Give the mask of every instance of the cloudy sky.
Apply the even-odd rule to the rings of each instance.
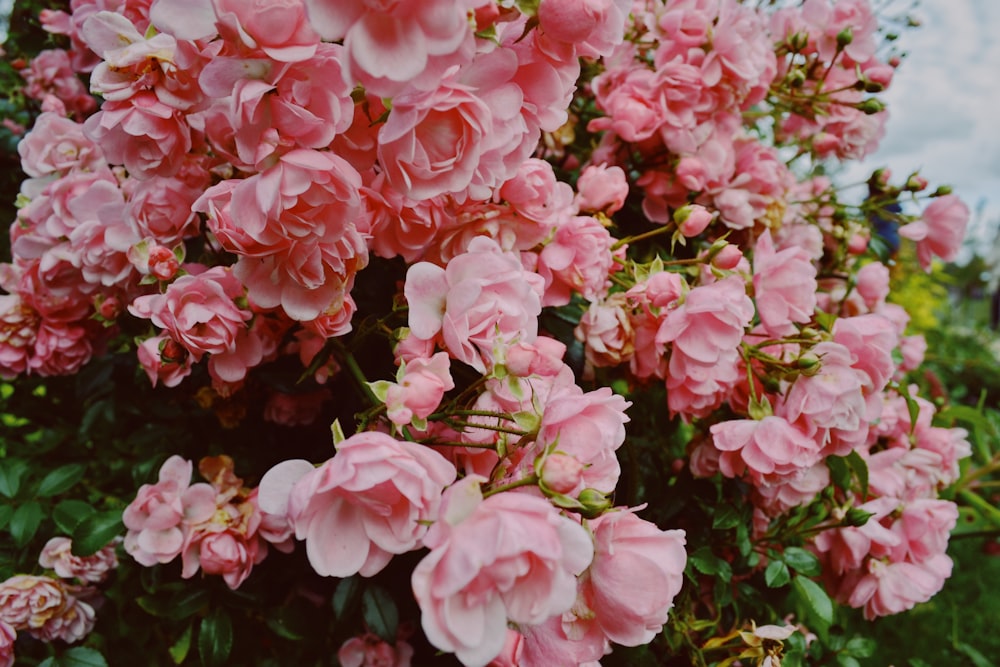
[[[1000,37],[1000,0],[922,0],[913,14],[923,22],[921,27],[903,32],[898,44],[908,53],[885,96],[890,112],[886,135],[877,152],[850,174],[855,175],[886,165],[901,179],[916,168],[935,185],[950,184],[972,210],[975,226],[973,237],[981,244],[994,242],[1000,223]],[[890,5],[905,8],[898,0]]]

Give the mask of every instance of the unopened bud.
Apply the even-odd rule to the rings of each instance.
[[[554,453],[546,458],[541,471],[540,480],[543,488],[561,494],[567,494],[574,490],[581,481],[584,465],[575,458],[566,454]]]
[[[947,195],[952,194],[953,190],[951,186],[943,185],[937,188],[931,196],[934,197],[946,196]]]
[[[790,50],[797,52],[804,50],[808,44],[808,33],[804,32],[796,32],[787,38],[787,43]]]
[[[865,92],[872,93],[876,93],[881,92],[885,89],[885,85],[881,83],[873,81],[864,82],[863,89]]]
[[[872,115],[880,112],[884,110],[885,106],[881,101],[876,98],[868,98],[856,105],[856,108],[867,115]]]
[[[108,321],[114,320],[121,313],[121,303],[117,297],[109,296],[100,301],[97,307],[97,311],[101,318]]]
[[[712,265],[719,269],[726,270],[730,270],[735,269],[743,258],[742,253],[736,245],[728,244],[719,250],[712,258]]]
[[[807,78],[805,74],[802,70],[796,69],[789,72],[787,77],[788,85],[793,88],[799,88],[803,86]]]
[[[848,526],[859,527],[864,526],[873,515],[875,514],[858,508],[851,508],[846,513],[844,520],[844,524]]]
[[[578,499],[583,508],[579,512],[586,518],[595,518],[602,514],[613,506],[611,500],[607,498],[605,494],[598,490],[593,488],[586,488],[579,494]]]
[[[677,209],[674,213],[673,218],[682,234],[686,237],[692,237],[701,233],[713,219],[713,215],[708,209],[703,206],[695,204],[690,204]]]
[[[848,26],[839,32],[836,37],[836,41],[839,48],[842,49],[852,43],[853,39],[853,33],[852,28]]]
[[[927,179],[915,173],[909,177],[905,185],[905,190],[915,192],[923,191],[928,185]]]
[[[869,239],[867,235],[862,233],[854,233],[850,238],[847,245],[848,252],[853,255],[860,255],[866,252],[869,243]]]
[[[179,267],[179,263],[173,252],[169,249],[163,246],[156,245],[149,249],[149,257],[148,262],[149,272],[159,280],[164,281],[172,279],[175,275]]]
[[[803,355],[796,360],[796,365],[800,370],[809,371],[816,369],[821,365],[821,360],[815,355],[810,353]]]

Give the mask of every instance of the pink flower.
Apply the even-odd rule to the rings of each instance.
[[[444,393],[454,387],[449,368],[448,353],[440,352],[427,359],[421,358],[412,359],[400,367],[402,375],[397,383],[387,384],[386,393],[387,416],[394,424],[405,425],[410,423],[412,419],[424,420],[435,411],[443,397]]]
[[[614,264],[611,248],[614,240],[606,228],[595,218],[587,216],[573,216],[558,226],[553,237],[539,255],[537,272],[545,279],[545,292],[543,296],[543,306],[556,306],[568,304],[573,293],[577,293],[591,301],[595,301],[607,292],[608,276]]]
[[[787,248],[776,252],[769,230],[765,232],[756,242],[753,262],[754,272],[753,281],[757,311],[765,330],[772,336],[790,335],[796,332],[795,323],[803,324],[811,321],[816,304],[817,271],[806,251],[798,248]]]
[[[867,571],[845,579],[838,590],[837,599],[854,607],[864,609],[864,617],[868,620],[909,610],[919,603],[925,602],[941,590],[946,579],[951,575],[953,563],[946,554],[939,554],[919,563],[907,562],[884,562],[878,559],[869,559]]]
[[[106,579],[110,571],[118,567],[118,561],[115,551],[116,543],[107,545],[91,556],[82,557],[73,555],[71,551],[72,544],[70,539],[66,537],[53,537],[45,544],[39,557],[39,565],[45,568],[53,569],[58,576],[64,579],[76,578],[91,583],[99,583]]]
[[[89,361],[93,353],[92,333],[83,324],[60,322],[44,318],[39,325],[34,342],[32,353],[28,360],[28,366],[31,371],[43,376],[67,375],[75,373]]]
[[[602,212],[611,215],[623,207],[629,192],[629,186],[624,172],[619,166],[613,165],[589,165],[583,169],[577,181],[576,205],[583,211]]]
[[[630,510],[610,512],[588,523],[594,535],[594,558],[589,570],[581,578],[581,596],[603,632],[611,641],[626,646],[636,646],[647,643],[661,631],[683,582],[683,574],[686,563],[685,534],[682,530],[661,531],[656,525],[639,518]]]
[[[574,332],[576,339],[584,343],[585,355],[588,362],[597,367],[615,366],[630,360],[634,354],[635,337],[632,325],[626,308],[627,296],[622,293],[614,293],[604,300],[593,302],[581,318]]]
[[[0,619],[0,667],[12,667],[15,659],[14,650],[17,634],[15,628],[6,622]]]
[[[471,243],[467,252],[452,259],[444,269],[426,262],[415,263],[408,269],[404,291],[409,307],[409,325],[413,336],[426,341],[440,337],[451,356],[482,371],[492,362],[494,346],[497,342],[532,342],[537,336],[537,318],[541,311],[541,277],[524,270],[519,258],[500,249],[496,242],[485,238],[476,238]]]
[[[570,609],[576,597],[576,576],[592,561],[593,547],[588,535],[578,523],[559,514],[546,499],[519,493],[502,493],[483,499],[479,484],[486,479],[472,475],[450,487],[442,503],[442,519],[433,525],[423,541],[432,551],[417,565],[412,576],[413,592],[422,611],[421,623],[429,642],[442,651],[454,652],[462,664],[484,666],[502,652],[507,636],[507,621],[535,625]]]
[[[436,520],[442,490],[455,479],[456,471],[441,455],[425,446],[397,440],[383,433],[364,431],[339,443],[337,454],[318,468],[301,476],[287,494],[287,515],[298,539],[305,539],[309,562],[320,575],[344,577],[358,573],[371,577],[384,568],[392,556],[417,548],[427,529],[426,522]],[[269,512],[282,506],[287,484],[271,481],[282,479],[265,477],[261,483],[263,506]]]
[[[676,211],[673,217],[678,226],[678,230],[686,237],[693,237],[702,233],[712,221],[714,217],[712,213],[703,206],[696,204],[692,204],[681,208]]]
[[[720,404],[724,395],[740,379],[738,347],[753,315],[753,304],[746,295],[743,280],[737,276],[730,276],[714,283],[697,287],[689,292],[684,303],[668,313],[656,333],[656,344],[672,343],[667,378],[668,402],[671,412],[696,416],[705,416]]]
[[[917,255],[922,267],[929,272],[933,255],[939,257],[945,261],[952,261],[956,258],[970,218],[969,208],[956,195],[946,195],[934,199],[924,211],[920,220],[903,226],[899,229],[900,235],[917,242]]]
[[[235,350],[238,335],[246,330],[246,323],[251,317],[251,313],[238,307],[234,300],[243,296],[243,285],[226,267],[214,267],[197,275],[185,275],[170,284],[164,293],[137,297],[129,307],[129,312],[136,316],[151,319],[156,326],[165,330],[198,360],[204,353],[221,354]]]
[[[192,523],[186,536],[182,552],[182,578],[191,578],[200,568],[204,573],[221,575],[229,588],[235,590],[246,580],[254,566],[262,561],[267,553],[267,544],[263,543],[258,532],[263,516],[257,507],[256,494],[252,493],[246,501],[236,504],[229,502],[219,505],[213,514],[205,521]]]
[[[569,185],[558,180],[550,163],[536,158],[529,158],[520,165],[516,173],[499,188],[499,196],[513,207],[517,214],[539,223],[547,230],[575,211],[572,190]]]
[[[781,478],[809,468],[820,460],[820,444],[780,417],[769,416],[759,421],[749,420],[734,420],[717,423],[711,427],[714,446],[722,452],[719,461],[719,469],[726,477],[739,477],[746,469],[757,485],[779,482]]]
[[[414,649],[405,641],[399,639],[393,646],[371,633],[367,634],[349,639],[338,650],[337,657],[342,667],[410,667]]]
[[[0,584],[0,624],[5,624],[19,630],[26,630],[35,637],[44,641],[59,639],[68,643],[79,641],[92,630],[95,622],[94,610],[90,605],[77,598],[61,580],[41,576],[17,575]]]
[[[212,0],[219,23],[237,30],[242,42],[252,48],[259,48],[272,58],[279,61],[292,62],[306,60],[314,54],[320,40],[308,21],[303,0]]]
[[[22,169],[30,176],[39,177],[76,170],[85,171],[93,171],[104,165],[103,156],[98,146],[84,134],[82,126],[65,117],[49,112],[40,114],[31,131],[18,144],[18,152],[21,158]]]
[[[889,283],[890,277],[888,268],[880,262],[870,262],[861,268],[856,275],[856,288],[869,310],[875,310],[884,302],[890,291]]]
[[[622,42],[626,21],[632,6],[631,0],[545,0],[539,4],[537,15],[541,28],[547,37],[573,45],[580,55],[594,58],[604,55],[610,55],[614,46]]]
[[[123,522],[128,531],[124,541],[125,550],[144,566],[168,562],[180,554],[185,544],[186,535],[183,524],[193,524],[208,520],[216,510],[216,491],[211,485],[200,483],[191,485],[192,463],[176,455],[169,458],[160,469],[158,482],[154,485],[146,484],[140,487],[136,497],[123,512]]]
[[[167,387],[175,387],[191,373],[194,360],[193,356],[184,348],[166,334],[161,334],[144,340],[138,344],[136,350],[138,360],[154,388],[160,381]]]
[[[51,94],[65,105],[66,110],[74,114],[83,115],[90,113],[96,107],[96,103],[71,65],[69,54],[61,49],[47,49],[42,51],[30,61],[29,67],[21,72],[26,81],[25,96],[41,101]]]

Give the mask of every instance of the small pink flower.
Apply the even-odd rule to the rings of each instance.
[[[13,667],[15,658],[14,651],[15,643],[17,635],[15,628],[3,620],[0,620],[0,667]]]
[[[416,567],[412,576],[413,591],[422,612],[421,623],[429,642],[440,650],[452,652],[466,665],[485,665],[502,652],[507,638],[507,621],[534,625],[569,610],[576,598],[576,576],[592,561],[592,544],[585,530],[576,522],[559,514],[546,499],[519,493],[501,493],[484,499],[478,485],[486,479],[472,475],[449,488],[442,505],[442,518],[433,525],[423,541],[432,550]]]
[[[95,170],[104,164],[103,156],[98,146],[84,134],[82,126],[62,116],[49,112],[40,114],[31,131],[18,144],[18,152],[21,158],[22,169],[30,176],[39,177],[76,170],[84,171]]]
[[[925,270],[930,271],[932,257],[936,256],[947,262],[956,258],[970,218],[969,208],[956,195],[946,195],[934,199],[924,211],[920,220],[903,226],[899,229],[900,235],[917,242],[917,255],[921,265]]]
[[[99,583],[106,579],[110,571],[118,567],[118,562],[115,550],[117,544],[113,543],[107,545],[91,556],[84,557],[76,556],[71,553],[71,540],[66,537],[54,537],[49,540],[43,548],[39,558],[39,565],[45,568],[53,569],[58,576],[64,579],[76,578],[91,583]]]
[[[595,548],[593,563],[581,579],[581,596],[603,632],[611,641],[626,646],[636,646],[647,643],[661,631],[683,582],[683,574],[687,559],[685,548],[685,533],[681,530],[662,531],[656,525],[639,518],[630,510],[610,512],[587,523],[593,532]]]
[[[160,381],[167,387],[175,387],[191,373],[194,360],[193,356],[184,348],[166,334],[161,334],[144,340],[138,344],[136,352],[139,363],[149,378],[151,383],[155,387]]]
[[[289,521],[294,526],[296,538],[305,540],[309,560],[316,572],[324,576],[346,577],[360,572],[364,576],[372,576],[384,568],[392,556],[417,548],[427,528],[425,522],[436,519],[442,490],[455,479],[456,470],[441,455],[425,446],[397,440],[381,432],[363,432],[350,437],[339,444],[337,454],[317,469],[305,472],[303,465],[291,471],[300,477],[290,486],[287,478],[265,476],[261,483],[263,507],[272,514],[286,506]]]
[[[449,359],[447,353],[439,352],[428,359],[422,358],[412,359],[401,367],[403,374],[398,383],[392,383],[387,386],[386,402],[388,419],[399,426],[409,424],[413,418],[424,420],[436,410],[446,391],[455,387],[449,369]]]
[[[635,350],[635,334],[626,308],[627,296],[622,293],[614,293],[603,301],[594,301],[582,316],[578,325],[574,332],[576,339],[584,343],[586,360],[592,365],[598,367],[615,366],[631,360]]]
[[[780,417],[769,416],[759,421],[749,420],[732,420],[712,425],[711,430],[714,446],[722,452],[719,461],[720,470],[726,477],[739,477],[746,469],[757,486],[778,482],[781,478],[809,468],[820,460],[820,444]]]
[[[621,167],[615,165],[609,166],[603,165],[590,165],[583,169],[577,181],[577,188],[576,203],[582,211],[601,212],[611,215],[623,207],[629,192],[629,186],[624,172]]]
[[[410,667],[414,649],[405,641],[399,639],[393,646],[371,633],[367,634],[349,639],[338,650],[337,657],[342,667]]]
[[[686,237],[693,237],[702,233],[713,219],[713,214],[703,206],[696,204],[691,204],[677,210],[674,215],[674,219],[678,226],[679,231]]]
[[[568,304],[574,292],[591,301],[595,301],[607,292],[609,281],[608,276],[612,270],[614,263],[611,247],[614,241],[607,229],[595,218],[587,216],[573,216],[558,226],[552,239],[539,254],[537,272],[545,279],[544,306],[556,306]]]
[[[802,324],[811,321],[816,304],[817,272],[805,250],[798,248],[787,248],[776,252],[769,230],[765,232],[756,242],[753,262],[754,272],[753,281],[757,311],[765,330],[773,336],[789,335],[796,332],[795,324]]]
[[[279,61],[290,62],[305,60],[314,54],[320,40],[307,19],[306,8],[302,0],[212,0],[219,23],[236,29],[245,45],[259,48],[272,58]]]

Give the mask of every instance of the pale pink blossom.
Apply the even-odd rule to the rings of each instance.
[[[303,0],[212,0],[218,23],[234,31],[246,47],[260,49],[270,57],[278,61],[295,62],[304,60],[312,56],[320,42],[320,38],[310,25]]]
[[[932,257],[936,256],[947,262],[956,258],[970,218],[969,208],[956,195],[946,195],[934,199],[925,209],[920,220],[900,227],[899,235],[917,242],[917,255],[921,265],[925,270],[930,271]]]
[[[610,55],[614,47],[622,42],[626,21],[632,6],[631,0],[543,0],[538,7],[538,18],[540,26],[546,37],[573,45],[579,55],[593,58]]]
[[[568,184],[558,180],[549,162],[535,158],[529,158],[519,166],[516,173],[498,189],[499,197],[511,205],[517,214],[539,223],[546,229],[550,229],[568,216],[575,214],[572,190]]]
[[[647,643],[661,631],[683,582],[683,574],[687,559],[684,530],[662,531],[654,524],[639,518],[631,510],[612,511],[588,523],[594,538],[594,559],[589,569],[581,578],[581,597],[608,640],[626,646],[636,646]]]
[[[0,622],[19,630],[26,630],[33,636],[44,641],[60,639],[68,643],[79,641],[93,629],[95,618],[93,607],[74,596],[69,587],[60,580],[42,576],[16,575],[0,583]]]
[[[71,553],[72,544],[70,538],[64,537],[53,537],[44,546],[39,557],[39,565],[54,570],[57,575],[64,579],[76,578],[86,582],[99,583],[107,578],[108,574],[119,565],[116,554],[116,542],[107,545],[92,555],[84,557],[76,556]]]
[[[869,309],[874,311],[885,302],[890,290],[889,282],[890,278],[889,269],[880,262],[870,262],[861,268],[856,275],[856,288]]]
[[[36,333],[31,355],[28,359],[28,367],[31,372],[44,376],[69,375],[77,372],[90,360],[94,352],[93,343],[93,333],[82,323],[70,323],[47,319],[42,319]]]
[[[338,650],[337,657],[342,667],[410,667],[414,649],[405,641],[400,639],[391,645],[372,633],[367,633],[361,636],[349,638]]]
[[[258,531],[263,517],[257,506],[255,491],[247,500],[238,504],[228,502],[218,505],[212,515],[206,520],[192,523],[186,535],[181,553],[183,578],[191,578],[200,568],[204,573],[221,575],[229,588],[235,590],[247,579],[254,565],[259,564],[267,555],[267,545],[262,542]]]
[[[519,259],[511,253],[503,252],[493,240],[478,237],[472,241],[467,252],[454,258],[443,268],[424,262],[412,265],[408,270],[404,290],[409,307],[409,324],[412,336],[424,340],[441,340],[452,357],[483,371],[492,362],[494,346],[499,342],[532,342],[537,336],[537,318],[541,311],[542,280],[538,275],[525,271]]]
[[[870,621],[877,617],[900,613],[928,600],[941,590],[946,579],[951,575],[953,563],[946,554],[938,554],[922,562],[884,562],[878,559],[869,559],[866,570],[844,580],[837,592],[836,598],[856,608],[863,608],[865,618]]]
[[[14,651],[15,643],[17,635],[15,628],[5,621],[0,620],[0,667],[13,667],[15,658]]]
[[[390,383],[386,388],[386,404],[388,419],[398,425],[406,425],[414,419],[424,420],[437,409],[446,391],[454,389],[454,383],[451,377],[447,352],[439,352],[431,357],[412,359],[401,366],[402,375],[397,383]]]
[[[380,432],[363,432],[350,437],[339,444],[337,454],[318,468],[301,476],[287,492],[287,515],[298,539],[304,539],[310,564],[320,575],[344,577],[359,573],[370,577],[381,570],[393,556],[417,548],[427,529],[426,522],[436,520],[442,490],[455,479],[456,470],[441,455],[425,446],[395,439]],[[288,485],[273,485],[266,476],[260,486],[265,509],[280,508]]]
[[[784,419],[774,416],[768,416],[759,421],[751,420],[733,420],[717,423],[710,428],[715,447],[722,452],[719,461],[720,471],[727,477],[740,477],[746,470],[755,484],[777,483],[801,470],[809,469],[820,460],[820,444]]]
[[[63,116],[50,112],[40,114],[32,129],[18,144],[18,152],[21,158],[21,165],[26,174],[33,177],[43,177],[51,174],[64,173],[74,170],[88,171],[95,170],[104,165],[103,156],[98,146],[85,135],[81,125]]]
[[[416,567],[412,576],[413,591],[422,613],[421,622],[429,642],[440,650],[453,652],[464,665],[483,667],[502,652],[507,638],[507,622],[534,625],[569,610],[576,598],[576,576],[592,562],[593,546],[585,530],[577,522],[563,516],[544,498],[518,493],[502,493],[484,498],[478,485],[486,479],[470,475],[449,489],[442,504],[442,518],[431,527],[423,542],[432,550]]]
[[[623,207],[629,192],[629,186],[624,172],[620,166],[602,164],[600,165],[589,165],[583,169],[577,181],[577,193],[575,202],[582,211],[599,212],[611,215]]]
[[[30,61],[29,66],[20,73],[27,83],[24,94],[33,99],[41,101],[50,95],[58,99],[64,104],[67,111],[77,115],[86,115],[96,108],[96,101],[91,97],[82,81],[76,74],[71,64],[69,54],[61,49],[47,49],[40,52]]]
[[[758,238],[754,251],[753,263],[754,273],[753,277],[754,293],[758,315],[766,331],[772,336],[785,336],[797,332],[795,325],[810,322],[816,305],[817,271],[806,251],[794,247],[776,251],[769,230]]]
[[[568,304],[574,292],[590,301],[594,301],[606,294],[614,261],[611,250],[614,240],[606,228],[595,218],[588,216],[573,216],[557,226],[553,237],[539,255],[537,271],[545,280],[545,290],[542,301],[543,306],[556,306]]]
[[[592,365],[598,367],[616,366],[631,360],[635,350],[635,336],[626,306],[628,297],[623,293],[615,293],[603,300],[593,302],[581,318],[574,332],[575,337],[584,344],[585,359]]]

